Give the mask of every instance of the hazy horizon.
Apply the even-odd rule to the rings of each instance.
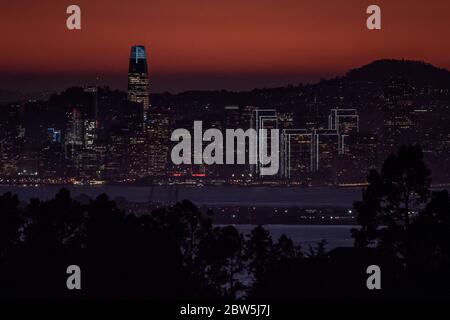
[[[130,46],[140,44],[146,46],[152,92],[223,89],[234,90],[247,90],[251,88],[281,86],[303,82],[314,82],[320,79],[339,75],[351,69],[385,57],[413,60],[423,60],[443,68],[450,69],[450,59],[446,53],[450,51],[450,45],[442,31],[448,28],[449,1],[436,0],[433,6],[422,0],[408,1],[404,0],[394,1],[380,0],[376,3],[382,8],[382,30],[371,31],[366,28],[367,3],[356,0],[341,2],[326,0],[320,2],[283,0],[207,2],[203,0],[184,1],[180,0],[151,1],[133,0],[122,2],[78,0],[82,18],[81,30],[70,31],[66,27],[66,3],[50,0],[44,0],[35,3],[17,2],[0,4],[2,45],[0,53],[0,88],[4,90],[37,91],[58,91],[69,85],[93,84],[99,75],[101,84],[120,89],[125,88]]]
[[[351,70],[360,68],[376,61],[385,60],[396,60],[400,61],[405,58],[381,57],[360,65],[351,66],[347,69],[337,73],[323,74],[309,74],[287,73],[274,75],[268,80],[262,73],[259,80],[250,83],[248,79],[254,77],[255,73],[246,75],[238,74],[152,74],[150,70],[150,94],[159,94],[166,93],[177,94],[189,91],[218,91],[222,90],[238,92],[250,91],[254,89],[285,87],[290,85],[307,84],[315,84],[321,81],[337,77],[341,77]],[[59,93],[71,87],[95,85],[97,84],[102,87],[108,87],[113,90],[127,91],[127,72],[123,74],[89,75],[77,74],[55,74],[33,75],[0,75],[0,80],[4,77],[10,77],[10,85],[0,87],[0,92],[7,92],[25,94],[34,94],[42,92],[53,93]],[[230,87],[220,87],[220,83],[225,79],[235,79],[235,82]],[[406,61],[421,62],[433,65],[434,67],[448,70],[447,68],[419,59],[405,59]],[[179,84],[177,89],[169,90],[168,85],[170,82],[173,86],[174,81]],[[21,82],[21,89],[14,85],[15,82]],[[202,79],[197,83],[193,82],[189,79]],[[209,80],[206,85],[200,83],[206,80],[205,79]],[[42,86],[33,88],[36,83]],[[39,79],[45,79],[48,81],[39,81]],[[30,83],[29,87],[23,84]],[[53,85],[48,85],[49,81]],[[36,82],[32,81],[36,78]]]

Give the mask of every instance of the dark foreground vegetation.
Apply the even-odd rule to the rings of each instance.
[[[61,189],[51,201],[33,200],[23,206],[15,195],[7,193],[0,197],[0,298],[46,298],[69,299],[108,298],[203,299],[245,299],[388,298],[449,298],[450,278],[450,201],[448,191],[430,192],[430,173],[424,164],[421,149],[417,146],[408,146],[401,149],[386,160],[380,172],[372,171],[368,177],[369,186],[364,190],[362,201],[354,203],[361,228],[353,230],[356,245],[352,248],[340,248],[327,252],[322,242],[315,248],[299,248],[285,236],[274,240],[262,226],[256,227],[249,236],[245,236],[232,227],[213,227],[211,218],[213,213],[203,214],[188,200],[140,217],[124,213],[104,194],[86,204],[75,201],[66,189]],[[67,290],[66,285],[66,267],[75,264],[82,269],[82,290]],[[382,290],[368,290],[366,268],[374,264],[380,266]]]

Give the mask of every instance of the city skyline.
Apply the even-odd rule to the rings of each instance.
[[[311,186],[324,185],[360,186],[368,171],[377,167],[379,160],[385,157],[400,144],[422,143],[429,165],[438,166],[440,161],[448,162],[448,129],[442,128],[448,119],[448,91],[445,86],[450,80],[450,72],[416,61],[394,60],[380,60],[348,73],[346,77],[325,81],[313,86],[303,86],[269,89],[227,96],[225,91],[215,92],[216,98],[212,98],[208,92],[193,92],[182,95],[154,95],[149,105],[149,84],[154,82],[148,70],[145,46],[133,44],[128,59],[128,72],[122,76],[128,79],[128,92],[112,91],[100,86],[73,87],[44,101],[10,103],[4,107],[5,116],[0,123],[2,138],[0,142],[0,182],[9,183],[77,184],[82,183],[141,183],[154,184],[191,183],[198,185],[206,183],[248,185],[266,183]],[[277,142],[271,134],[269,140],[275,142],[276,164],[270,180],[261,172],[268,167],[259,162],[249,166],[235,165],[222,167],[215,163],[171,163],[168,156],[173,141],[169,133],[177,128],[187,128],[187,133],[199,119],[205,122],[205,126],[221,130],[236,128],[249,129],[277,129]],[[245,157],[252,157],[251,147],[244,146]],[[441,175],[438,181],[448,183],[449,179]],[[36,115],[40,118],[39,125],[34,121]],[[270,141],[270,153],[274,146]]]
[[[423,1],[378,2],[383,11],[383,30],[371,32],[365,28],[365,9],[367,4],[360,1],[348,1],[338,4],[333,1],[325,1],[318,4],[301,1],[278,3],[275,11],[273,1],[240,3],[236,1],[214,4],[196,0],[189,4],[183,1],[147,2],[135,0],[124,5],[101,1],[95,2],[79,1],[83,19],[81,31],[70,31],[65,28],[65,5],[49,0],[37,4],[15,3],[2,9],[2,25],[3,49],[0,53],[0,88],[4,90],[22,90],[26,92],[41,90],[59,91],[68,86],[94,83],[99,76],[101,82],[114,88],[125,89],[127,84],[121,75],[127,70],[121,61],[129,55],[128,47],[134,43],[146,45],[149,62],[149,71],[155,84],[153,92],[177,92],[192,89],[215,89],[244,90],[259,87],[271,87],[302,82],[314,82],[320,79],[343,74],[348,69],[355,68],[380,58],[419,59],[450,70],[450,62],[446,53],[450,48],[441,34],[448,25],[447,13],[450,5],[447,1],[436,1],[432,9]]]
[[[45,0],[0,2],[0,299],[12,306],[23,301],[47,303],[108,302],[118,306],[136,302],[145,304],[146,313],[161,319],[186,316],[216,319],[230,316],[278,318],[281,314],[303,314],[307,305],[316,313],[324,306],[351,314],[356,305],[399,305],[404,316],[407,300],[413,303],[448,300],[450,284],[450,172],[450,114],[450,43],[445,35],[450,28],[450,0],[341,0],[234,0],[218,1],[196,0],[78,0],[74,2]]]

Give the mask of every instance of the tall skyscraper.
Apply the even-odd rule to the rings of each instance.
[[[339,153],[339,139],[340,137],[338,131],[333,129],[315,129],[313,132],[313,150],[312,157],[313,155],[312,163],[314,171],[331,171],[334,165],[334,161]]]
[[[314,171],[313,166],[313,154],[314,148],[313,141],[314,136],[311,131],[304,129],[284,129],[281,136],[282,150],[281,154],[282,160],[282,172],[284,177],[290,179],[294,179],[300,182],[305,182],[308,175],[309,174]]]
[[[143,107],[143,120],[146,121],[149,107],[149,85],[148,70],[146,54],[145,47],[138,45],[136,46],[132,46],[130,56],[128,78],[128,99],[133,102],[141,103]]]
[[[256,166],[254,166],[254,170],[256,174],[261,175],[261,168],[264,166],[261,162],[259,155],[260,150],[262,150],[263,146],[263,137],[259,135],[261,134],[261,129],[265,129],[269,131],[272,129],[278,129],[278,117],[276,109],[255,109],[254,116],[252,120],[253,124],[252,125],[256,130],[257,136],[257,140],[256,142],[258,146],[258,151],[256,155],[249,155],[249,156],[254,157],[256,156],[257,162]],[[266,147],[267,149],[266,153],[271,155],[271,143],[272,137],[268,131],[267,136],[267,143]]]
[[[67,113],[67,123],[65,139],[65,152],[66,158],[72,158],[80,152],[83,147],[83,120],[81,112],[78,109],[74,108]]]
[[[356,109],[332,109],[330,114],[328,118],[329,124],[328,129],[337,130],[339,136],[339,153],[342,154],[348,152],[348,144],[346,144],[346,140],[353,135],[359,132],[359,116]]]

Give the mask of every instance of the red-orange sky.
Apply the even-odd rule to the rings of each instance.
[[[321,77],[333,76],[380,58],[402,58],[423,60],[450,70],[450,43],[448,39],[450,28],[450,0],[380,0],[372,1],[350,0],[143,0],[114,1],[110,0],[75,0],[5,1],[0,2],[0,89],[60,89],[71,84],[90,83],[99,74],[102,84],[125,88],[130,45],[143,43],[147,48],[153,91],[220,88],[237,89],[288,84],[303,81],[314,81]],[[378,4],[382,10],[382,31],[370,31],[365,28],[366,9],[369,4]],[[70,31],[66,29],[66,7],[71,4],[80,5],[82,12],[82,31]]]

